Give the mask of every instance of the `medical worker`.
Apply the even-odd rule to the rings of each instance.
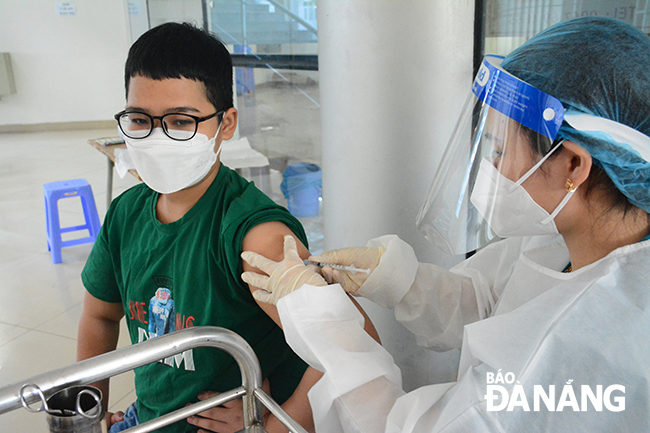
[[[455,254],[478,248],[478,253],[449,271],[436,266],[418,263],[412,248],[393,235],[370,241],[367,248],[352,248],[324,253],[316,260],[371,269],[371,275],[325,270],[324,275],[340,284],[328,285],[299,259],[292,238],[285,238],[285,258],[279,263],[247,251],[243,258],[270,276],[244,273],[244,279],[261,290],[255,292],[256,299],[277,304],[286,337],[293,350],[325,376],[309,391],[317,432],[650,432],[650,240],[650,40],[647,35],[620,20],[589,18],[560,23],[544,31],[504,58],[486,57],[434,181],[430,195],[419,216],[419,227],[431,241]],[[346,292],[394,309],[397,319],[413,332],[419,344],[435,350],[462,348],[457,382],[424,386],[406,394],[402,389],[400,371],[389,354],[362,330],[363,320],[348,298]]]

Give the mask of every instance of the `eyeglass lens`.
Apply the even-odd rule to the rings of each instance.
[[[197,127],[195,119],[189,116],[182,114],[170,114],[164,116],[162,120],[164,124],[164,129],[167,135],[174,139],[181,140],[186,140],[192,138],[196,131]],[[125,113],[119,118],[120,126],[126,136],[133,138],[142,138],[148,135],[153,128],[152,119],[144,113]]]

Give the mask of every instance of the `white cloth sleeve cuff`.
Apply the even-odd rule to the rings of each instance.
[[[325,286],[312,286],[306,285],[281,299],[277,305],[278,310],[287,342],[294,351],[312,367],[322,372],[327,372],[337,378],[337,382],[346,385],[337,387],[337,391],[342,395],[363,384],[385,375],[401,389],[401,375],[390,354],[364,331],[364,318],[339,284]],[[350,365],[364,365],[363,369],[351,369]]]
[[[360,288],[354,295],[363,297],[386,308],[392,309],[399,303],[409,290],[415,279],[419,264],[412,247],[395,235],[386,235],[369,241],[367,247],[386,247],[379,264]]]

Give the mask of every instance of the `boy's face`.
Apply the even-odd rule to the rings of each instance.
[[[207,98],[205,86],[202,82],[184,78],[176,78],[156,80],[138,75],[130,78],[129,90],[127,98],[126,110],[141,111],[153,116],[160,116],[170,113],[180,113],[203,117],[214,114],[217,110]],[[224,123],[215,142],[215,153],[222,140],[231,139],[236,125],[236,111],[232,107],[224,115]],[[214,137],[219,127],[219,121],[218,116],[199,123],[197,133],[203,134],[209,138]],[[158,119],[153,127],[161,127]]]

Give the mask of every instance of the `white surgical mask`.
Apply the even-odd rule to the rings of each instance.
[[[216,134],[211,140],[204,134],[197,133],[191,140],[183,141],[174,140],[165,135],[161,128],[155,128],[148,137],[140,139],[133,139],[123,136],[129,152],[138,173],[144,182],[152,189],[162,194],[169,194],[194,185],[201,181],[208,173],[216,161],[222,147],[216,152],[214,150],[216,137],[221,129],[221,123]]]
[[[560,143],[516,182],[512,181],[500,173],[489,160],[485,159],[481,161],[474,189],[470,198],[471,203],[475,206],[497,236],[501,237],[558,234],[554,219],[564,207],[575,191],[569,191],[551,215],[543,208],[536,203],[521,184],[532,175],[553,152],[559,147]]]

